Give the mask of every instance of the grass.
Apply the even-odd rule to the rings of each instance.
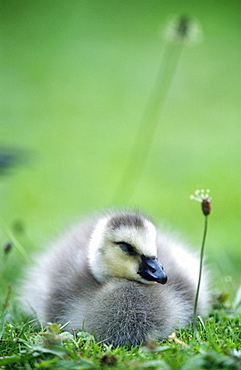
[[[241,358],[241,335],[240,328],[241,324],[240,305],[240,290],[235,300],[224,294],[215,299],[212,311],[207,319],[200,318],[198,324],[199,340],[195,339],[192,328],[179,329],[166,340],[161,342],[151,342],[132,348],[125,347],[115,348],[96,342],[93,336],[83,332],[70,334],[65,332],[58,324],[51,324],[47,327],[37,331],[34,327],[33,322],[22,323],[19,313],[14,312],[16,308],[5,307],[0,320],[0,367],[4,369],[96,369],[100,368],[125,369],[191,369],[225,369],[240,370]]]

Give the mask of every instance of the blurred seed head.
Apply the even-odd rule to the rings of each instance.
[[[176,43],[181,44],[194,44],[198,42],[202,41],[203,37],[202,27],[195,19],[186,15],[180,16],[174,16],[168,23],[164,31],[164,36],[167,41]]]
[[[13,248],[13,246],[12,242],[9,242],[5,243],[5,244],[3,248],[4,252],[5,256],[6,255],[10,253]]]
[[[6,146],[0,146],[0,176],[9,175],[13,169],[19,166],[28,164],[30,160],[30,154],[27,150],[14,147]]]
[[[205,200],[204,198],[201,204],[202,206],[202,210],[205,216],[209,215],[211,213],[212,207],[211,198],[206,198]]]
[[[199,190],[198,188],[194,193],[194,195],[192,195],[191,194],[190,199],[195,200],[201,203],[201,206],[203,214],[206,216],[210,214],[212,209],[212,199],[210,196],[210,190],[208,189],[204,190],[204,189]]]

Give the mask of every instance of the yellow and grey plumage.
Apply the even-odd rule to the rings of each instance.
[[[157,229],[151,221],[144,215],[138,212],[120,211],[111,211],[105,214],[76,225],[50,247],[48,251],[38,257],[34,266],[29,270],[23,286],[21,299],[24,311],[30,314],[34,313],[43,325],[49,322],[69,323],[66,329],[84,330],[95,335],[96,339],[116,346],[126,344],[135,345],[150,339],[162,339],[168,335],[177,327],[189,324],[192,318],[194,299],[198,276],[198,261],[194,255],[186,250],[185,246],[167,233]],[[205,314],[208,306],[208,291],[205,273],[202,280],[198,310],[198,314]]]

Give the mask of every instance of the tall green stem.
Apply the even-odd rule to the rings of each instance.
[[[155,85],[148,100],[141,120],[139,124],[138,128],[130,154],[128,162],[125,167],[114,195],[114,201],[125,198],[130,199],[141,176],[147,160],[159,121],[160,110],[164,102],[170,87],[183,47],[183,45],[177,45],[170,43],[166,45],[166,47],[156,80]]]
[[[193,319],[194,335],[198,334],[197,333],[197,309],[199,294],[201,282],[202,273],[203,263],[204,250],[207,232],[208,222],[208,215],[205,215],[205,220],[203,237],[202,242],[200,255],[200,259],[199,272],[198,281],[195,299],[194,304]]]

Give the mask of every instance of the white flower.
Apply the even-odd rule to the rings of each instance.
[[[203,214],[206,216],[210,214],[211,212],[212,203],[212,199],[209,195],[210,191],[209,189],[204,190],[204,189],[199,190],[198,188],[194,193],[194,195],[192,195],[191,194],[190,199],[195,200],[201,203]]]
[[[204,189],[199,190],[198,188],[194,193],[194,195],[192,195],[191,194],[190,199],[195,200],[201,203],[206,199],[210,199],[211,202],[211,199],[209,195],[210,191],[209,189],[204,190]]]

